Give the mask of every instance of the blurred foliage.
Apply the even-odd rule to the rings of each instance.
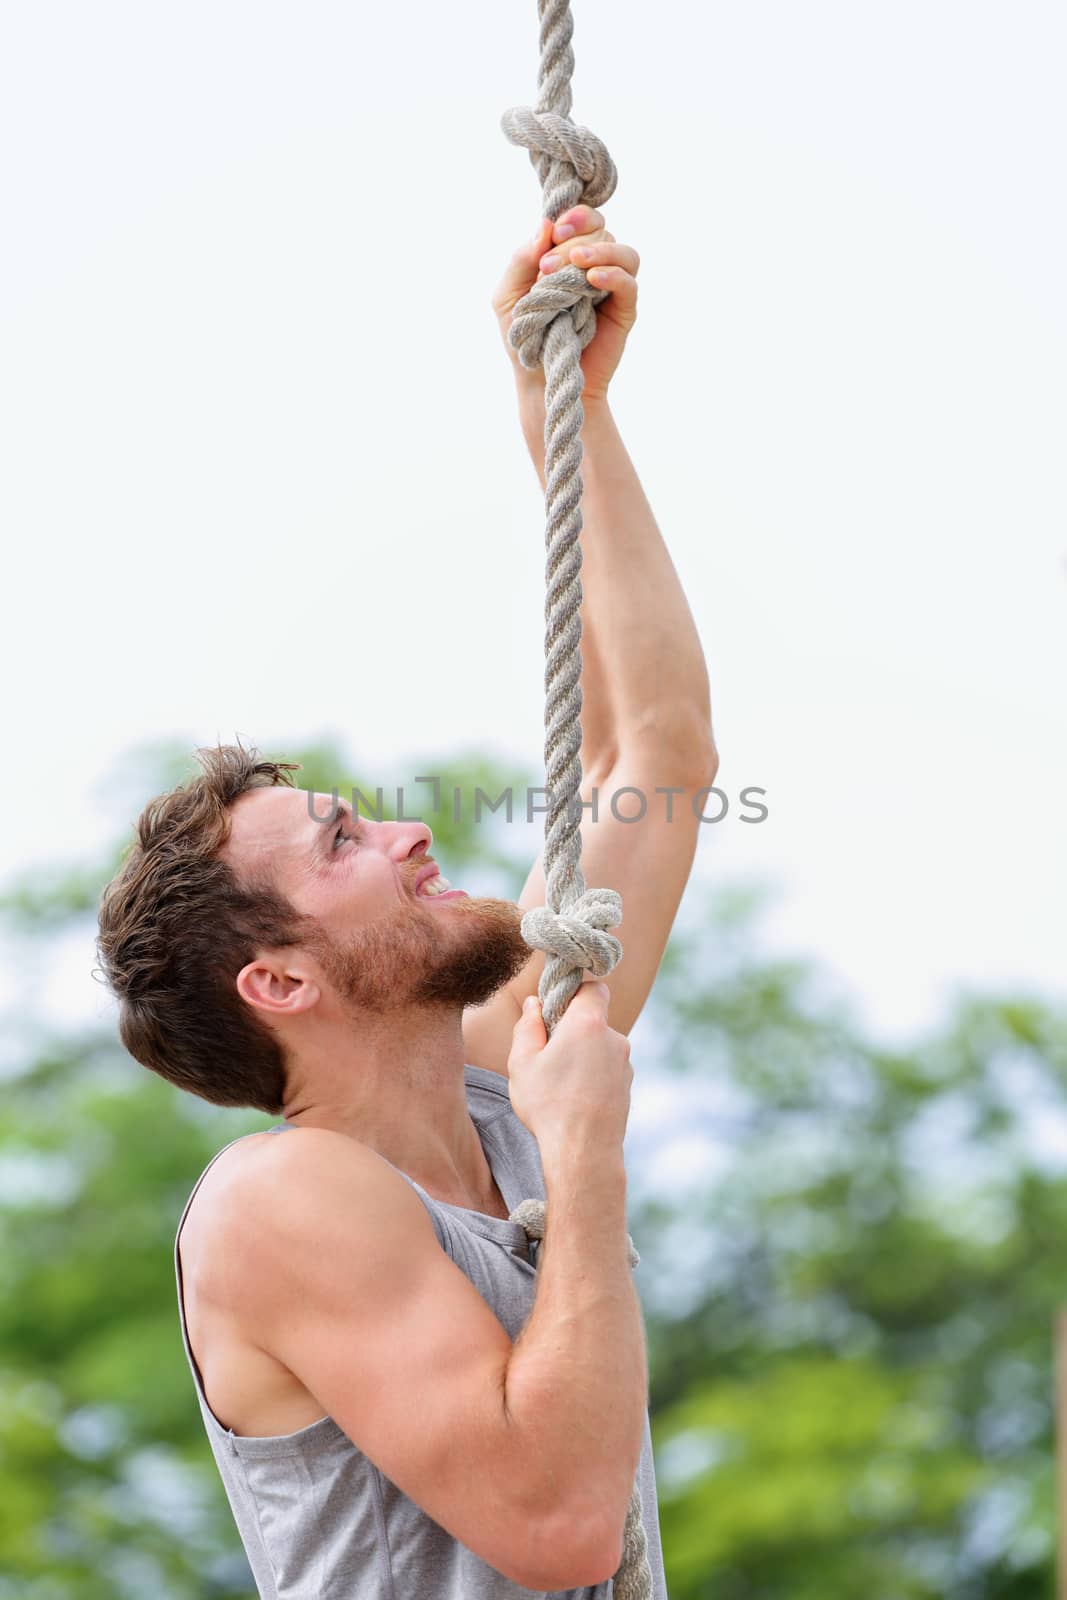
[[[634,1060],[673,1082],[678,1122],[632,1171],[631,1202],[648,1326],[662,1530],[671,1600],[1033,1600],[1049,1592],[1053,1562],[1051,1331],[1063,1290],[1059,1242],[1067,1231],[1067,1018],[1039,999],[959,994],[948,1019],[906,1051],[872,1042],[818,969],[762,952],[756,933],[763,891],[729,886],[684,909],[641,1026],[650,1044]],[[258,1113],[223,1111],[179,1094],[126,1058],[107,1022],[59,1031],[20,999],[15,1060],[0,1110],[0,1600],[253,1599],[254,1592],[204,1433],[178,1331],[173,1270],[173,1231],[197,1175],[226,1141],[270,1123]],[[479,756],[439,763],[441,807],[426,815],[442,863],[488,875],[478,891],[516,895],[539,845],[539,829],[473,824],[466,802],[455,819],[450,796],[534,782]],[[95,903],[130,834],[99,863],[24,877],[0,896],[2,928],[47,963],[58,939],[84,935],[89,968]],[[187,749],[168,743],[134,754],[105,796],[123,818],[192,769]],[[301,787],[375,794],[335,742],[297,749]],[[685,1188],[661,1183],[675,1137],[706,1142],[707,1156]],[[427,805],[425,785],[405,798],[406,815]]]
[[[673,1600],[854,1600],[945,1596],[1004,1600],[1048,1594],[1054,1559],[1052,1342],[1054,1317],[1063,1298],[1067,1195],[1067,1016],[1036,999],[958,994],[947,1021],[907,1052],[872,1044],[809,966],[757,958],[750,946],[747,904],[725,899],[718,925],[674,938],[653,997],[660,1053],[692,1090],[687,1132],[703,1131],[718,1159],[683,1207],[647,1199],[640,1226],[647,1284],[662,1528]],[[679,1279],[687,1252],[693,1269],[679,1307]]]

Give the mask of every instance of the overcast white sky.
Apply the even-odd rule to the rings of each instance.
[[[535,230],[541,193],[531,165],[498,129],[503,109],[534,100],[538,54],[535,3],[401,6],[71,3],[8,7],[0,62],[2,415],[7,778],[0,876],[30,861],[75,858],[110,830],[93,791],[136,742],[175,735],[197,744],[238,734],[275,753],[322,732],[341,735],[368,770],[398,782],[461,744],[540,763],[543,502],[520,436],[489,297],[512,247]],[[1014,984],[1064,996],[1067,622],[1064,60],[1067,14],[1054,4],[896,3],[625,4],[575,0],[575,118],[605,139],[620,172],[608,226],[641,252],[641,316],[614,387],[614,411],[690,597],[709,663],[728,819],[704,831],[692,893],[753,876],[783,885],[767,937],[830,963],[880,1030],[905,1033],[935,1015],[951,987]],[[757,828],[735,820],[744,786],[765,787],[771,816]]]

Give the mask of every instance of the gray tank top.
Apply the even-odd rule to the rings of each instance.
[[[219,1151],[197,1181],[183,1211],[175,1242],[175,1269],[182,1336],[209,1442],[262,1600],[542,1600],[500,1574],[443,1529],[381,1473],[328,1415],[291,1434],[244,1437],[223,1426],[210,1408],[187,1333],[178,1242],[190,1205],[208,1170],[236,1140]],[[426,1205],[440,1245],[475,1286],[514,1342],[528,1318],[534,1302],[536,1249],[520,1224],[436,1200],[411,1178],[402,1174]],[[509,1212],[527,1197],[546,1198],[537,1141],[512,1110],[506,1077],[468,1064],[464,1070],[467,1103],[494,1178]],[[638,1471],[655,1600],[666,1600],[650,1431],[647,1413]],[[613,1581],[559,1593],[545,1600],[610,1600]],[[269,1131],[288,1131],[284,1122]]]

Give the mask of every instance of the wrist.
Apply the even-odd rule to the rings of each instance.
[[[606,1145],[602,1135],[598,1134],[595,1140],[575,1133],[567,1134],[538,1142],[547,1194],[556,1190],[564,1192],[577,1185],[585,1194],[596,1193],[601,1203],[614,1201],[625,1207],[627,1178],[622,1144],[609,1141]]]
[[[540,477],[545,477],[545,409],[543,401],[539,404],[520,405],[519,415],[521,432],[529,455]],[[605,398],[595,400],[584,408],[581,436],[587,453],[597,448],[597,440],[617,434],[616,422]]]
[[[534,434],[543,440],[546,412],[544,388],[543,383],[527,388],[520,380],[517,384],[517,398],[520,421],[524,435]],[[610,415],[609,396],[605,394],[588,395],[584,393],[580,396],[585,416],[590,417]]]

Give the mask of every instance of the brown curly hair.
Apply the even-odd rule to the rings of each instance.
[[[282,1112],[287,1062],[281,1043],[238,994],[234,979],[261,947],[291,947],[313,933],[313,927],[265,880],[241,883],[220,853],[230,834],[230,806],[241,795],[255,788],[293,784],[300,764],[269,761],[239,743],[196,750],[202,773],[148,803],[137,822],[135,841],[100,900],[97,948],[106,981],[120,1002],[119,1037],[134,1059],[175,1085],[219,1106],[252,1107],[274,1115]]]

